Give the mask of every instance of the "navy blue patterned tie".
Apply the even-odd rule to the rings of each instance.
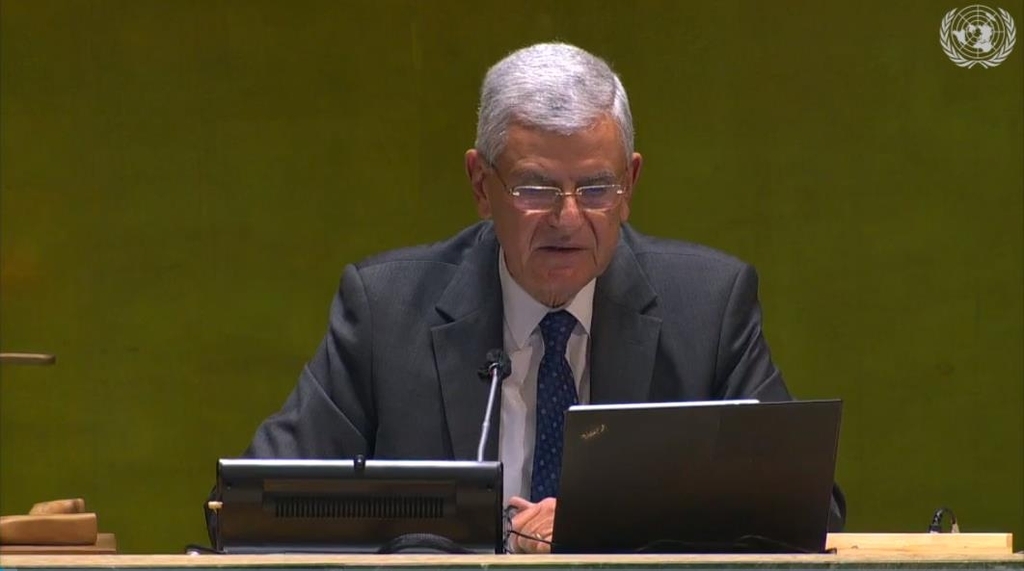
[[[565,355],[568,340],[577,322],[574,316],[565,310],[548,313],[539,324],[544,343],[544,351],[538,371],[537,384],[536,429],[531,486],[531,501],[535,502],[548,497],[557,497],[560,473],[563,441],[564,414],[568,407],[578,403],[577,394],[573,374]]]

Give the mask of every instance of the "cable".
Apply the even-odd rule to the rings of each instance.
[[[185,554],[190,555],[215,554],[221,555],[224,554],[223,552],[212,548],[197,544],[187,544],[184,550]]]
[[[546,540],[526,534],[520,532],[513,529],[512,522],[513,515],[519,511],[511,506],[507,506],[502,512],[504,528],[503,531],[503,544],[505,553],[514,553],[515,551],[508,540],[514,535],[549,545],[554,548],[555,544],[551,541]]]
[[[514,535],[551,546],[555,546],[554,542],[547,540],[534,536],[527,534],[522,533],[514,530],[509,530],[509,535]]]
[[[424,553],[437,552],[453,554],[470,554],[475,552],[446,537],[434,534],[424,533],[410,533],[396,537],[382,545],[375,553],[382,554],[393,554],[408,551]]]
[[[941,507],[935,511],[928,529],[929,533],[942,533],[942,520],[944,515],[948,514],[950,522],[950,533],[959,533],[960,531],[956,517],[952,510],[947,507]]]
[[[832,554],[837,553],[834,548],[822,551],[810,550],[768,537],[756,535],[745,535],[730,541],[687,541],[666,539],[656,540],[636,549],[635,553],[742,553],[765,554],[777,553]]]

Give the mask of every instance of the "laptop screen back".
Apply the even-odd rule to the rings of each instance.
[[[657,552],[727,552],[824,551],[825,545],[841,413],[841,400],[758,403],[749,401],[578,406],[567,412],[560,490],[556,510],[553,551],[562,553]]]

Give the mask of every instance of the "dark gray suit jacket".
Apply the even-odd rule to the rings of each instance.
[[[376,458],[429,459],[474,459],[489,388],[477,375],[487,350],[503,347],[503,305],[498,270],[498,244],[491,222],[480,222],[441,243],[389,252],[347,267],[331,308],[329,330],[282,409],[260,425],[246,455],[265,458],[350,458],[360,454]],[[624,224],[619,245],[607,271],[597,279],[591,330],[591,403],[611,403],[754,398],[767,401],[791,399],[780,373],[772,362],[762,333],[756,274],[749,265],[706,247],[644,236]],[[837,489],[832,528],[842,527],[846,505]],[[492,431],[487,451],[490,458],[497,458],[497,431]]]

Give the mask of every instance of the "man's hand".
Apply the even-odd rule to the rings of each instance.
[[[533,503],[521,497],[514,496],[509,499],[510,506],[519,510],[511,522],[513,531],[519,533],[512,533],[510,537],[510,547],[514,553],[550,553],[556,502],[556,498],[546,498],[539,502]]]

